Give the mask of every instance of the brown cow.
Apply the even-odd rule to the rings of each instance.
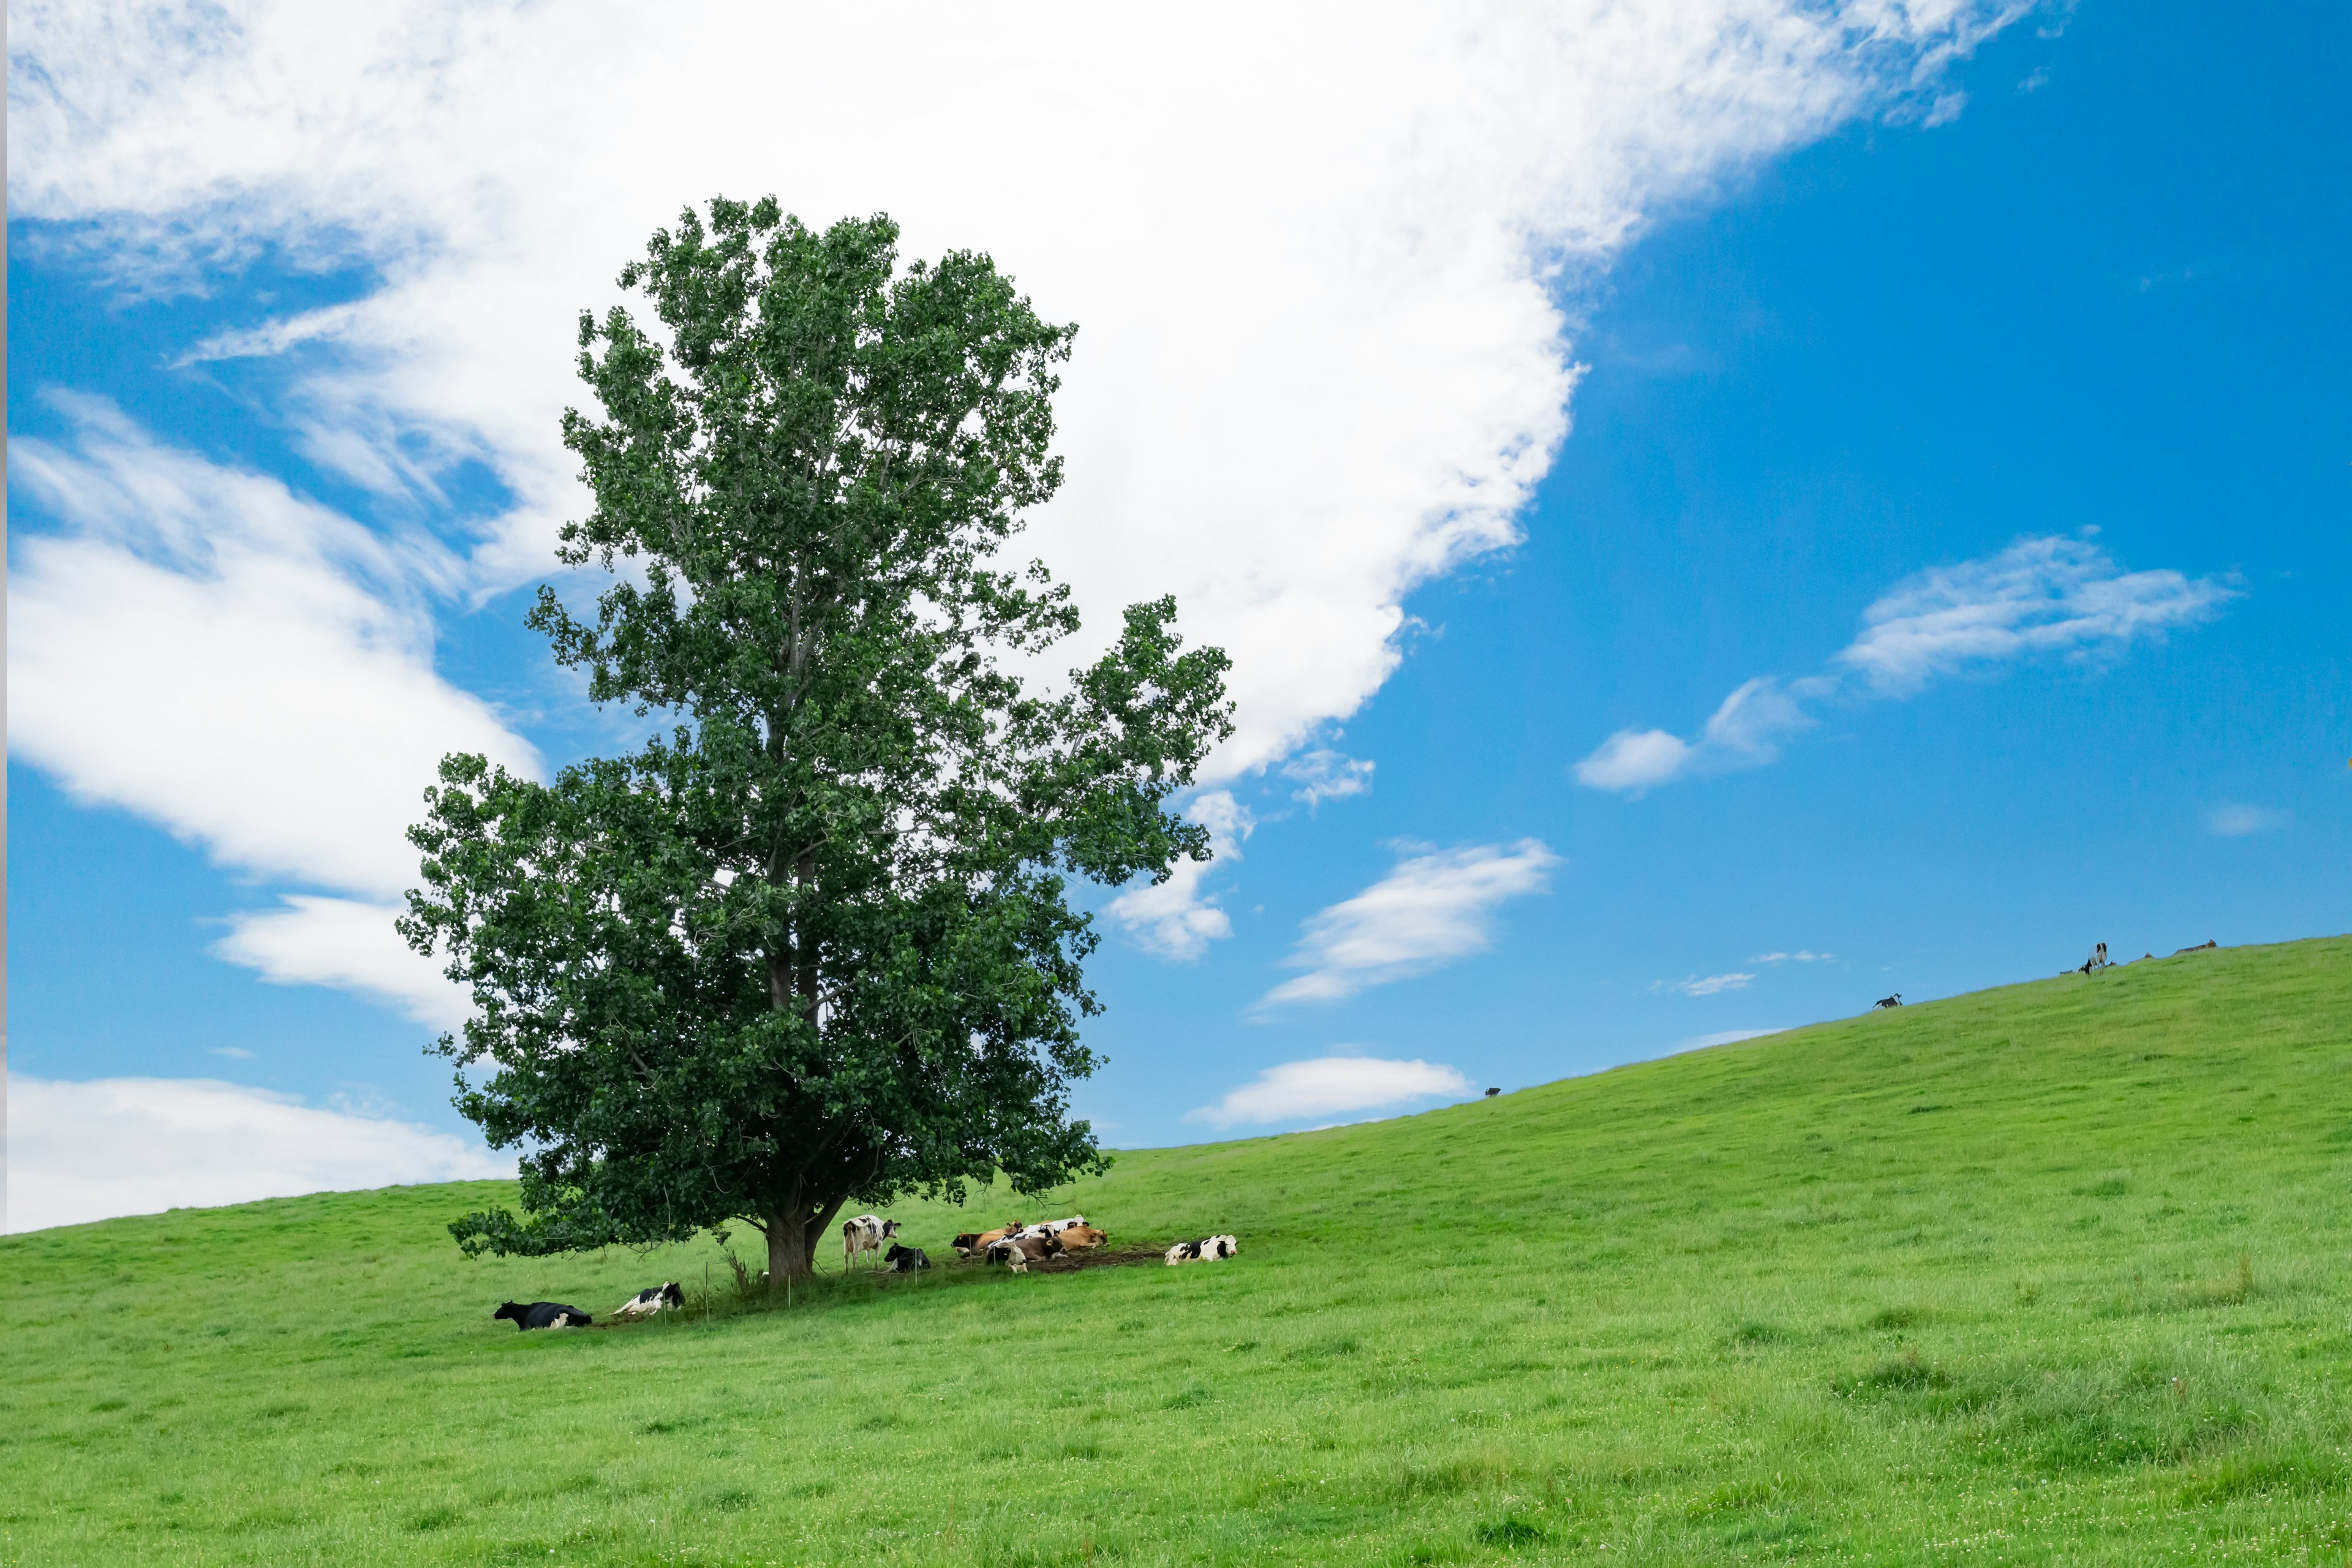
[[[1051,1237],[1031,1237],[1015,1235],[1001,1238],[985,1248],[984,1257],[989,1263],[1004,1265],[1016,1273],[1025,1273],[1029,1264],[1057,1253],[1060,1249],[1058,1242]]]
[[[952,1245],[959,1255],[968,1257],[984,1254],[997,1242],[1016,1232],[1020,1228],[1016,1222],[1008,1222],[996,1229],[982,1233],[963,1233],[957,1236]]]
[[[1063,1251],[1072,1253],[1087,1250],[1102,1246],[1107,1240],[1107,1234],[1095,1227],[1082,1225],[1068,1227],[1057,1233],[1055,1238]]]

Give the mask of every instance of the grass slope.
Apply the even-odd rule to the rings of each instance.
[[[748,1312],[703,1283],[712,1251],[466,1263],[441,1227],[496,1186],[403,1189],[176,1213],[0,1239],[0,1559],[12,1563],[485,1563],[1749,1562],[2132,1563],[2352,1560],[2352,938],[2208,953],[1974,994],[1625,1068],[1402,1121],[1217,1146],[1133,1153],[1056,1211],[1079,1206],[1127,1242],[1232,1229],[1244,1248],[1232,1263],[1021,1279],[980,1272],[824,1283],[788,1311]],[[696,1290],[691,1314],[635,1328],[522,1336],[487,1314],[506,1295],[606,1308],[667,1276]],[[929,1249],[988,1208],[902,1211]]]

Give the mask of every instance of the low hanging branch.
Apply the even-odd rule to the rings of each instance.
[[[603,410],[563,422],[596,505],[562,535],[565,564],[635,565],[580,620],[546,587],[529,618],[600,701],[671,721],[635,755],[577,763],[543,786],[465,755],[448,757],[411,839],[425,858],[401,932],[473,991],[475,1016],[435,1047],[459,1064],[457,1105],[498,1147],[521,1148],[521,1211],[473,1214],[451,1227],[467,1250],[530,1253],[676,1240],[741,1218],[766,1235],[772,1280],[803,1277],[841,1206],[1008,1176],[1031,1191],[1104,1164],[1087,1124],[1067,1119],[1067,1088],[1096,1067],[1077,1024],[1097,1009],[1081,973],[1096,937],[1066,896],[1070,878],[1113,885],[1209,855],[1206,833],[1167,807],[1231,724],[1220,650],[1182,648],[1171,599],[1129,608],[1118,644],[1056,698],[1034,694],[1003,667],[1076,631],[1077,613],[1041,564],[1001,570],[1002,547],[1061,481],[1050,401],[1076,329],[1045,323],[984,255],[898,265],[896,225],[880,217],[811,231],[769,200],[689,210],[620,277],[649,300],[664,342],[621,309],[582,320],[580,369]]]

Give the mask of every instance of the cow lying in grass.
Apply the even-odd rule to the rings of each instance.
[[[1218,1235],[1199,1240],[1177,1243],[1170,1247],[1165,1255],[1166,1265],[1172,1267],[1194,1261],[1213,1261],[1230,1258],[1237,1254],[1237,1239],[1230,1235]]]
[[[1064,1250],[1058,1234],[1041,1235],[1016,1234],[1003,1237],[987,1246],[983,1254],[988,1263],[1003,1265],[1016,1273],[1025,1273],[1030,1263],[1061,1254]]]
[[[1017,1223],[1009,1221],[995,1229],[981,1233],[959,1233],[950,1244],[960,1257],[982,1256],[999,1241],[1020,1233],[1023,1228]]]
[[[856,1257],[870,1251],[880,1256],[885,1243],[895,1238],[899,1231],[899,1223],[894,1220],[886,1221],[875,1215],[866,1215],[844,1221],[845,1269],[848,1268]]]
[[[1084,1226],[1086,1223],[1084,1216],[1075,1215],[1066,1219],[1038,1223],[1018,1229],[1017,1234],[1023,1237],[1035,1237],[1059,1234],[1073,1227]]]
[[[493,1312],[493,1321],[513,1321],[520,1331],[589,1325],[593,1322],[592,1315],[575,1307],[555,1302],[541,1301],[527,1304],[507,1301]]]
[[[640,1318],[649,1316],[669,1308],[683,1308],[684,1299],[681,1287],[677,1282],[666,1282],[661,1286],[642,1290],[616,1308],[613,1315],[618,1318]]]

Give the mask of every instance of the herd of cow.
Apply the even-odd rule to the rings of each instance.
[[[1030,1265],[1051,1258],[1084,1253],[1106,1245],[1107,1234],[1076,1215],[1024,1226],[1011,1222],[991,1232],[958,1234],[951,1244],[959,1258],[1004,1267],[1015,1273],[1027,1273]],[[899,1222],[866,1214],[843,1222],[845,1271],[864,1256],[875,1254],[877,1268],[912,1273],[932,1267],[925,1250],[898,1244]],[[547,1301],[526,1303],[507,1301],[492,1313],[493,1321],[513,1321],[520,1331],[593,1325],[593,1314],[568,1304]],[[1171,1245],[1163,1256],[1168,1267],[1228,1258],[1237,1255],[1238,1239],[1229,1234]],[[623,1320],[640,1319],[685,1303],[681,1287],[675,1281],[641,1290],[616,1308],[612,1316]]]

